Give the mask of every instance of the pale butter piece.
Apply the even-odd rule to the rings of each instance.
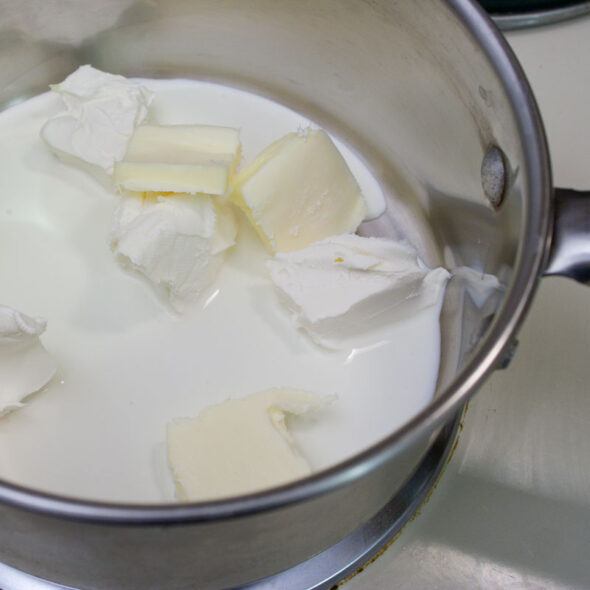
[[[42,318],[32,318],[8,306],[0,305],[0,416],[21,406],[24,398],[30,394],[40,390],[54,375],[57,369],[55,361],[45,349],[40,341],[39,336],[45,331],[46,321]]]
[[[282,252],[300,249],[331,235],[355,231],[367,213],[367,207],[359,186],[340,153],[328,135],[322,130],[307,129],[303,132],[289,134],[269,146],[250,164],[238,173],[234,183],[235,187],[231,197],[246,213],[269,250]]]
[[[169,465],[174,475],[179,500],[196,501],[215,499],[246,494],[281,485],[310,474],[311,468],[307,461],[298,452],[285,424],[285,414],[301,414],[324,407],[332,398],[323,398],[304,391],[282,388],[275,388],[208,407],[196,418],[178,419],[169,424],[167,430],[167,448]]]
[[[429,269],[420,260],[415,249],[407,243],[383,238],[363,237],[353,234],[343,234],[322,240],[298,251],[276,254],[274,258],[267,261],[267,266],[281,302],[290,313],[296,326],[304,329],[316,343],[331,349],[343,349],[369,345],[383,338],[383,332],[392,322],[401,320],[440,301],[442,293],[450,274],[443,268]]]
[[[156,193],[130,193],[123,196],[114,216],[111,234],[111,247],[122,265],[146,276],[163,294],[177,311],[182,311],[186,304],[195,300],[207,290],[214,281],[222,264],[225,250],[235,243],[237,227],[231,208],[218,199],[203,195],[176,194],[164,197]]]
[[[239,130],[228,127],[204,125],[176,125],[168,126],[144,125],[137,128],[130,140],[123,160],[115,165],[114,180],[116,186],[132,191],[148,191],[221,195],[226,193],[236,165],[240,151]]]

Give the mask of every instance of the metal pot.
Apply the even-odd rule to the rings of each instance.
[[[430,448],[441,428],[457,413],[490,372],[506,363],[514,347],[514,337],[542,273],[570,275],[588,282],[590,253],[583,243],[590,228],[588,195],[552,188],[548,153],[540,116],[521,69],[501,35],[477,6],[468,0],[435,1],[297,0],[113,2],[105,1],[63,9],[61,5],[30,1],[4,5],[0,71],[0,104],[5,106],[44,90],[83,63],[128,76],[200,78],[217,81],[265,95],[299,111],[338,135],[361,152],[389,198],[387,213],[362,228],[365,233],[387,235],[399,224],[419,245],[424,259],[453,268],[463,266],[495,275],[505,287],[483,305],[475,305],[459,280],[450,282],[442,315],[442,360],[436,396],[430,405],[387,439],[330,470],[274,490],[226,501],[176,505],[113,505],[55,496],[0,482],[0,561],[43,578],[86,589],[210,588],[235,587],[286,569],[332,546],[369,519],[403,487]]]

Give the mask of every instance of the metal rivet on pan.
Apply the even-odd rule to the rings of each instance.
[[[485,195],[492,207],[497,208],[501,205],[505,195],[507,182],[507,172],[506,159],[501,149],[496,146],[490,146],[487,150],[484,156],[481,167],[481,177],[482,187]]]

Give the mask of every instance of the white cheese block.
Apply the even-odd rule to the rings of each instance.
[[[133,191],[183,192],[192,194],[199,193],[222,195],[226,193],[240,152],[239,130],[233,128],[204,125],[177,125],[167,126],[145,125],[137,128],[128,145],[124,159],[115,166],[114,182],[118,187]]]
[[[62,83],[52,86],[52,90],[61,95],[66,110],[47,121],[41,130],[41,137],[56,154],[67,163],[77,165],[94,174],[103,180],[113,173],[114,163],[123,158],[129,140],[135,128],[146,118],[153,94],[144,87],[121,76],[109,74],[85,64],[65,79]]]
[[[297,250],[331,235],[355,231],[367,213],[366,204],[358,184],[338,150],[325,131],[308,129],[301,133],[291,133],[269,146],[249,165],[238,173],[231,198],[244,210],[268,249],[274,252]]]
[[[54,376],[57,367],[53,359],[40,342],[39,336],[45,331],[46,321],[42,318],[32,318],[8,306],[0,305],[0,416],[22,405],[22,401],[26,396],[39,390]]]
[[[145,275],[170,302],[176,310],[182,311],[186,304],[197,299],[214,281],[223,260],[224,251],[234,244],[237,228],[233,212],[229,206],[206,195],[183,195],[162,196],[155,193],[130,193],[123,196],[114,216],[111,234],[111,247],[122,265]]]
[[[330,402],[332,398],[322,398],[307,392],[289,389],[275,388],[206,408],[198,417],[174,420],[168,427],[167,434],[168,462],[174,475],[179,499],[189,501],[209,500],[251,493],[283,484],[311,474],[310,464],[298,452],[285,424],[285,414],[303,414],[311,410],[321,408]]]
[[[379,341],[388,323],[401,320],[420,309],[438,302],[440,293],[450,275],[443,267],[431,271],[420,260],[415,249],[407,243],[381,238],[363,237],[350,233],[324,239],[298,251],[277,254],[266,263],[281,302],[291,314],[296,326],[304,329],[316,343],[331,349],[338,349],[364,346]]]

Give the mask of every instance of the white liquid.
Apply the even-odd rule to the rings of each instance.
[[[335,464],[385,437],[419,411],[432,398],[439,364],[439,306],[431,307],[391,327],[389,342],[347,355],[324,352],[291,326],[284,310],[280,308],[265,269],[266,253],[251,228],[242,219],[238,244],[230,251],[207,304],[198,304],[181,316],[174,315],[144,282],[125,273],[116,263],[107,243],[116,197],[82,172],[59,162],[39,138],[39,129],[48,117],[59,111],[59,98],[47,93],[0,115],[0,302],[49,321],[42,342],[58,363],[60,373],[43,391],[30,397],[26,406],[0,419],[0,478],[47,491],[91,499],[127,502],[173,502],[173,484],[165,459],[165,425],[174,418],[195,415],[205,406],[272,387],[285,386],[338,396],[338,400],[313,421],[293,420],[289,426],[301,451],[316,470]],[[206,123],[240,127],[245,164],[272,141],[309,123],[304,117],[260,97],[212,84],[177,81],[143,81],[156,92],[152,117],[160,123]],[[377,183],[350,149],[338,143],[369,201],[372,215],[378,214],[383,200]]]

